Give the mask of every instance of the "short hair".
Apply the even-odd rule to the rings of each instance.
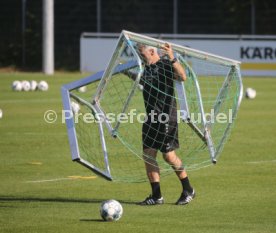
[[[157,48],[152,46],[140,43],[137,43],[137,48],[139,49],[143,49],[147,50],[151,49],[154,50],[155,53],[157,53]]]

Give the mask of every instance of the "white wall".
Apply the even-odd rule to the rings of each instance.
[[[173,43],[189,47],[218,55],[240,61],[242,62],[241,67],[242,76],[269,76],[276,77],[276,37],[267,39],[266,38],[248,39],[241,40],[239,39],[226,39],[222,38],[218,39],[212,38],[196,38],[192,39],[186,38],[175,39],[165,38],[167,36],[163,35],[162,39]],[[81,37],[80,46],[80,70],[83,72],[96,72],[105,69],[114,50],[119,34],[117,37],[105,38],[99,38],[84,36],[86,37]]]

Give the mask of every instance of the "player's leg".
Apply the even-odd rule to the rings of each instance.
[[[163,204],[164,202],[163,198],[161,194],[160,181],[160,172],[158,164],[156,160],[157,153],[157,149],[148,148],[144,148],[143,152],[144,154],[143,158],[144,158],[145,165],[146,171],[150,184],[151,184],[152,194],[143,201],[138,204],[142,205],[150,205]]]
[[[168,152],[164,153],[163,152],[163,157],[166,162],[170,165],[171,165],[174,170],[176,174],[180,180],[186,178],[187,176],[187,174],[183,166],[181,159],[176,155],[175,150],[171,151]]]
[[[178,131],[178,125],[176,121],[173,120],[168,122],[165,126],[166,132],[166,136],[165,136],[163,145],[160,150],[163,154],[163,157],[166,162],[173,168],[181,183],[183,190],[180,197],[176,203],[176,204],[180,204],[183,205],[188,203],[195,197],[195,193],[194,190],[190,184],[188,176],[184,168],[182,161],[176,154],[175,149],[179,148]]]
[[[149,148],[145,148],[143,151],[144,154],[143,157],[145,165],[147,176],[149,180],[149,182],[160,182],[160,172],[159,167],[156,160],[157,152],[157,150],[155,149]]]
[[[183,189],[180,197],[176,203],[178,205],[184,205],[189,203],[195,196],[195,192],[191,185],[187,174],[185,170],[181,160],[176,154],[174,150],[172,151],[171,151],[163,153],[163,157],[167,163],[171,165],[179,179],[181,183]]]
[[[156,160],[157,152],[159,144],[158,143],[157,136],[159,125],[148,121],[143,124],[142,130],[143,150],[143,157],[145,165],[147,176],[151,185],[152,193],[149,197],[147,197],[144,201],[139,204],[144,205],[148,205],[163,204],[164,202],[161,194],[160,183],[160,172],[158,164]]]

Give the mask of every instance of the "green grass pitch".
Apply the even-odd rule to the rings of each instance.
[[[3,117],[0,121],[0,232],[40,233],[49,232],[61,233],[110,232],[131,233],[144,232],[172,232],[203,233],[226,232],[259,233],[276,232],[276,123],[276,78],[244,78],[244,87],[251,87],[257,89],[257,97],[253,100],[243,99],[235,126],[220,158],[217,165],[195,171],[189,172],[190,179],[197,192],[197,198],[187,206],[177,206],[173,204],[180,195],[181,188],[174,174],[164,178],[161,183],[162,191],[166,204],[162,206],[146,207],[136,206],[135,202],[143,200],[151,191],[148,183],[131,184],[127,183],[113,183],[96,176],[87,169],[76,163],[71,162],[69,147],[65,125],[61,123],[61,113],[62,107],[60,89],[61,85],[85,76],[78,73],[58,73],[51,77],[36,73],[0,73],[0,107],[3,111]],[[107,199],[118,199],[122,204],[125,211],[120,221],[111,223],[102,221],[99,214],[100,203]],[[14,92],[10,89],[13,80],[46,80],[49,84],[50,88],[48,92]],[[57,111],[59,117],[57,123],[47,124],[43,118],[44,112],[50,109]]]

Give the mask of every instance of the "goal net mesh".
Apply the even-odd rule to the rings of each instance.
[[[71,91],[71,104],[78,106],[74,113],[75,119],[75,126],[80,154],[81,158],[103,171],[107,170],[100,134],[99,124],[97,120],[97,114],[92,107],[96,103],[103,113],[102,127],[106,148],[107,158],[111,176],[114,181],[140,182],[147,180],[145,169],[144,160],[148,156],[143,154],[143,147],[159,149],[159,153],[156,159],[160,168],[161,176],[167,175],[173,172],[171,166],[164,161],[160,151],[165,150],[168,143],[176,143],[175,153],[182,159],[186,171],[198,169],[211,165],[210,153],[214,153],[212,158],[217,159],[220,155],[236,116],[241,97],[241,86],[240,75],[238,66],[223,60],[209,58],[197,52],[173,47],[175,56],[185,71],[187,78],[183,86],[181,82],[177,82],[184,90],[185,95],[179,93],[176,88],[176,83],[173,66],[160,45],[165,42],[133,37],[129,36],[128,38],[121,38],[106,70],[101,80],[88,84],[86,92],[80,92],[76,90]],[[154,50],[158,53],[160,59],[157,63],[149,65],[145,59],[145,55],[141,53],[141,45]],[[153,109],[158,112],[154,116],[156,121],[165,119],[160,116],[165,114],[169,115],[169,121],[163,124],[159,123],[154,124],[149,120],[148,109]],[[87,119],[83,116],[90,113],[95,119]],[[186,107],[183,114],[183,102]],[[178,118],[174,118],[176,112]],[[206,140],[209,134],[209,142]]]

